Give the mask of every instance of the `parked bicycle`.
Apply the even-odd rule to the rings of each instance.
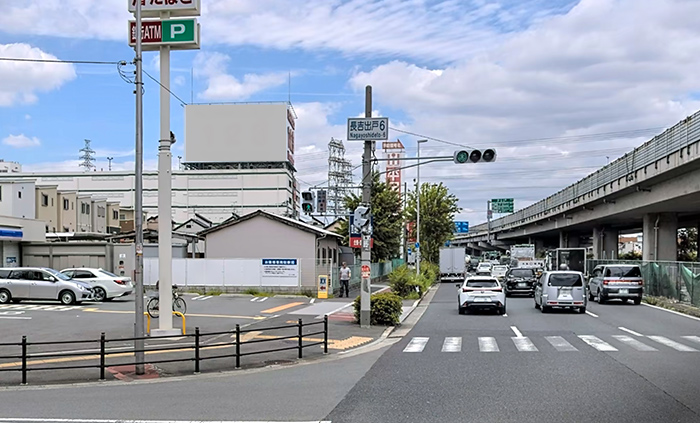
[[[172,289],[172,308],[174,312],[179,312],[184,315],[186,313],[187,307],[185,300],[181,297],[177,291],[177,286],[173,284]],[[147,304],[147,312],[151,318],[159,318],[159,299],[158,295],[155,296],[150,298]]]

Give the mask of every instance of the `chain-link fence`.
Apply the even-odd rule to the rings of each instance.
[[[320,275],[329,275],[331,292],[335,295],[339,294],[340,289],[339,272],[341,265],[335,264],[328,260],[317,260],[316,267],[316,278]],[[393,259],[395,260],[377,263],[371,263],[371,279],[373,283],[377,282],[384,278],[396,268],[400,266],[405,262],[401,259]],[[361,264],[348,265],[351,272],[350,289],[357,288],[361,285]]]
[[[648,295],[665,297],[696,306],[700,306],[700,263],[694,262],[652,261],[622,260],[589,260],[586,266],[589,275],[596,266],[615,264],[635,264],[640,266],[644,282],[645,293]]]

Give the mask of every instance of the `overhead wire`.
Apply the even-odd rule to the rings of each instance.
[[[126,61],[99,61],[77,60],[48,59],[26,58],[20,58],[0,57],[0,61],[26,62],[45,63],[73,64],[79,64],[102,65],[115,65],[121,63],[126,64]]]

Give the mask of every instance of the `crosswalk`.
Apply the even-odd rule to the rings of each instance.
[[[191,300],[196,301],[205,301],[213,297],[212,295],[200,295],[192,298],[191,299]]]
[[[633,350],[639,352],[655,352],[672,350],[679,352],[700,352],[700,336],[680,336],[681,341],[662,336],[645,336],[635,337],[628,335],[610,335],[606,336],[582,335],[571,335],[569,340],[563,336],[544,336],[541,342],[539,337],[534,340],[525,336],[518,336],[510,337],[508,342],[507,337],[500,338],[483,336],[463,339],[463,337],[446,337],[432,342],[443,342],[440,351],[444,353],[458,353],[464,350],[470,352],[493,353],[513,351],[522,352],[541,352],[546,351],[567,352],[574,352],[581,351],[589,347],[600,352],[618,352],[624,350]],[[422,353],[431,345],[431,337],[413,337],[403,349],[403,353]]]
[[[67,306],[59,304],[2,304],[0,307],[0,312],[7,311],[55,311],[64,312],[74,310],[78,310],[84,308],[84,306]]]

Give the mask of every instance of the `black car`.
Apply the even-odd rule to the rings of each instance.
[[[537,279],[535,269],[531,268],[511,268],[506,274],[504,281],[504,285],[506,289],[506,296],[510,296],[513,294],[526,294],[531,296],[534,295],[536,279]]]

